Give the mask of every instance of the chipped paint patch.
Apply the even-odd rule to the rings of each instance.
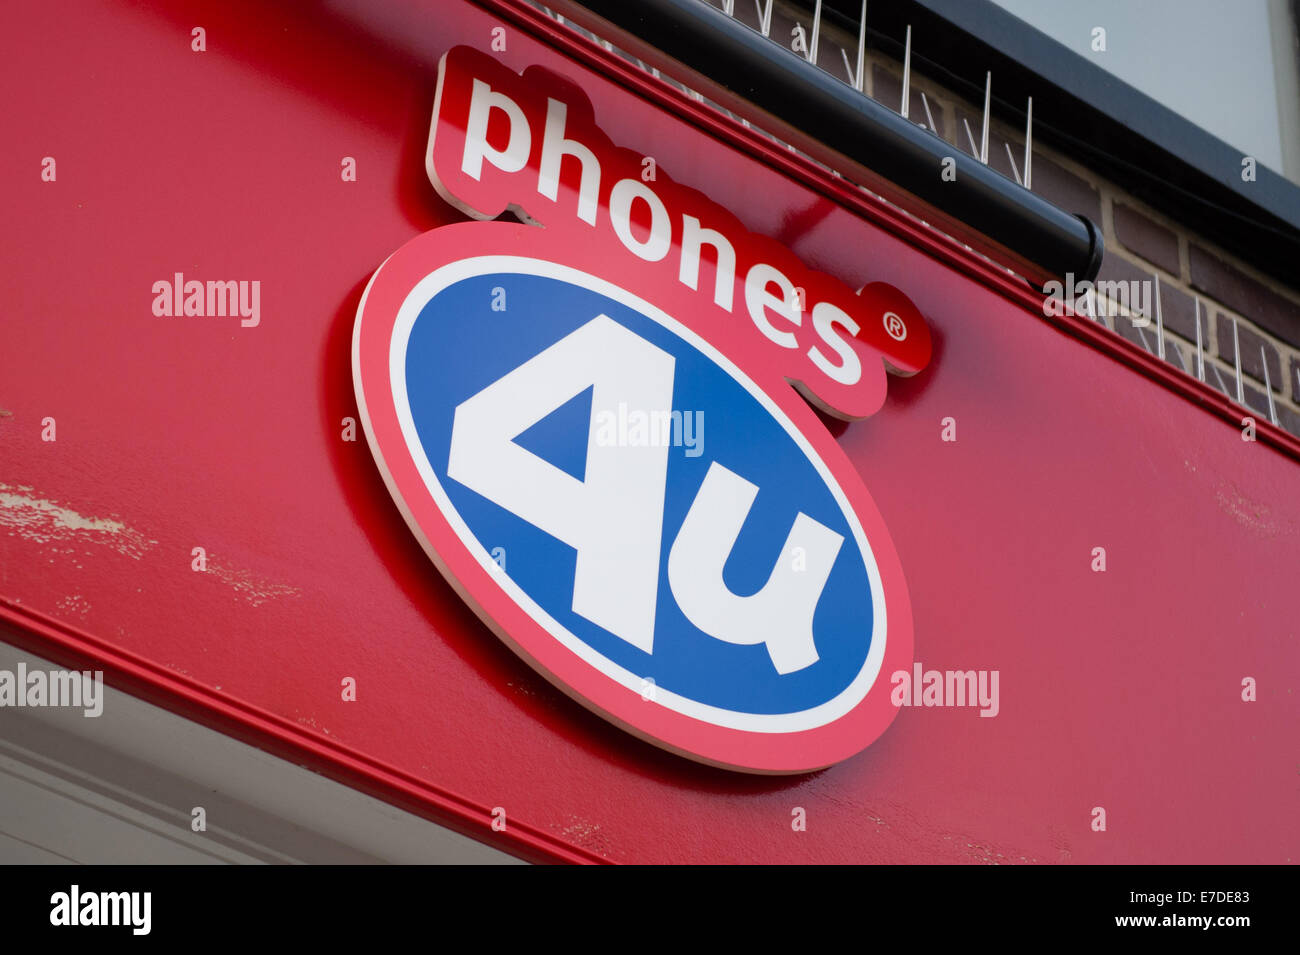
[[[1216,490],[1216,500],[1221,509],[1231,516],[1244,527],[1266,537],[1276,537],[1279,530],[1274,521],[1269,509],[1266,505],[1249,500],[1240,494],[1236,487],[1223,482]]]
[[[552,823],[550,828],[558,832],[573,844],[608,857],[608,842],[599,825],[580,818],[576,816],[569,815],[567,824],[563,825]]]
[[[970,862],[989,865],[1018,864],[1038,864],[1040,860],[1037,854],[1011,845],[995,843],[970,834],[934,826],[927,820],[918,816],[910,807],[893,802],[862,814],[877,827],[876,831],[886,838],[896,840],[895,844],[907,847],[910,852],[928,860],[933,854],[941,857],[942,861],[960,863]],[[849,806],[846,800],[831,800]],[[1064,856],[1070,855],[1067,848]]]
[[[294,597],[301,596],[301,589],[294,587],[275,583],[259,577],[248,571],[228,566],[214,561],[210,556],[207,562],[207,574],[220,580],[229,586],[252,606],[257,607],[270,600],[282,597]]]
[[[297,722],[303,725],[309,726],[313,729],[325,735],[332,735],[330,731],[326,728],[318,725],[314,717],[299,715],[296,719]],[[222,688],[218,686],[215,688],[219,690]]]
[[[37,496],[31,487],[0,484],[0,528],[6,529],[9,535],[40,544],[73,542],[100,544],[137,561],[158,542],[114,519],[84,516],[68,506]]]
[[[56,603],[55,608],[57,612],[65,616],[75,615],[85,621],[91,609],[90,603],[82,596],[78,594],[72,594],[62,598]]]

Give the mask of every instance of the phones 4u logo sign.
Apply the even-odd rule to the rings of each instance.
[[[901,568],[883,521],[862,482],[809,403],[843,419],[861,419],[880,409],[887,371],[915,374],[931,357],[927,326],[906,295],[878,282],[856,293],[830,276],[809,270],[777,242],[750,233],[725,209],[658,172],[649,182],[641,154],[615,147],[597,127],[587,97],[553,74],[533,67],[518,75],[487,55],[459,46],[443,56],[426,162],[437,193],[475,220],[495,219],[509,208],[521,222],[466,222],[429,231],[400,248],[374,273],[358,310],[353,351],[355,387],[369,444],[401,513],[441,571],[495,633],[538,671],[592,710],[644,739],[699,761],[750,772],[789,773],[822,768],[862,750],[885,730],[895,715],[885,674],[911,665],[911,614]]]

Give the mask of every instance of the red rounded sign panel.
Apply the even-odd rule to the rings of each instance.
[[[432,560],[494,633],[550,681],[590,709],[643,739],[705,763],[758,773],[797,773],[829,766],[869,746],[894,719],[888,675],[912,664],[912,620],[902,572],[883,520],[862,482],[817,415],[764,356],[756,339],[740,335],[687,285],[659,282],[630,256],[616,256],[590,244],[558,252],[545,228],[502,223],[465,223],[422,234],[393,254],[373,276],[359,307],[353,346],[354,381],[365,432],[391,494]],[[654,394],[658,387],[665,421],[697,430],[668,429],[660,443],[636,440],[636,402],[612,396]]]

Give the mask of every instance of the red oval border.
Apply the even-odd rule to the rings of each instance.
[[[749,335],[726,334],[718,319],[737,321],[682,284],[647,289],[630,256],[612,256],[589,244],[557,253],[543,228],[499,222],[473,222],[445,226],[415,237],[386,260],[373,276],[359,304],[353,339],[353,376],[361,419],[371,450],[399,509],[439,570],[491,630],[541,675],[586,707],[638,737],[683,756],[712,765],[751,773],[790,774],[825,768],[863,750],[882,734],[898,713],[890,698],[890,674],[912,664],[913,629],[910,602],[898,558],[884,521],[853,466],[816,415],[785,380],[774,379],[769,363]],[[420,476],[399,425],[389,377],[389,347],[399,309],[412,288],[435,269],[455,261],[481,255],[518,255],[542,260],[598,276],[655,305],[693,329],[749,375],[793,421],[839,483],[862,526],[879,570],[887,615],[887,642],[879,673],[865,697],[849,712],[822,727],[789,733],[756,732],[713,725],[646,700],[574,655],[509,597],[449,525]],[[694,321],[702,312],[717,313]]]

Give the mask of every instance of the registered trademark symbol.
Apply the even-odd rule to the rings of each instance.
[[[886,332],[894,339],[898,341],[903,341],[907,335],[907,329],[902,319],[895,312],[886,312],[883,317],[883,322]]]

